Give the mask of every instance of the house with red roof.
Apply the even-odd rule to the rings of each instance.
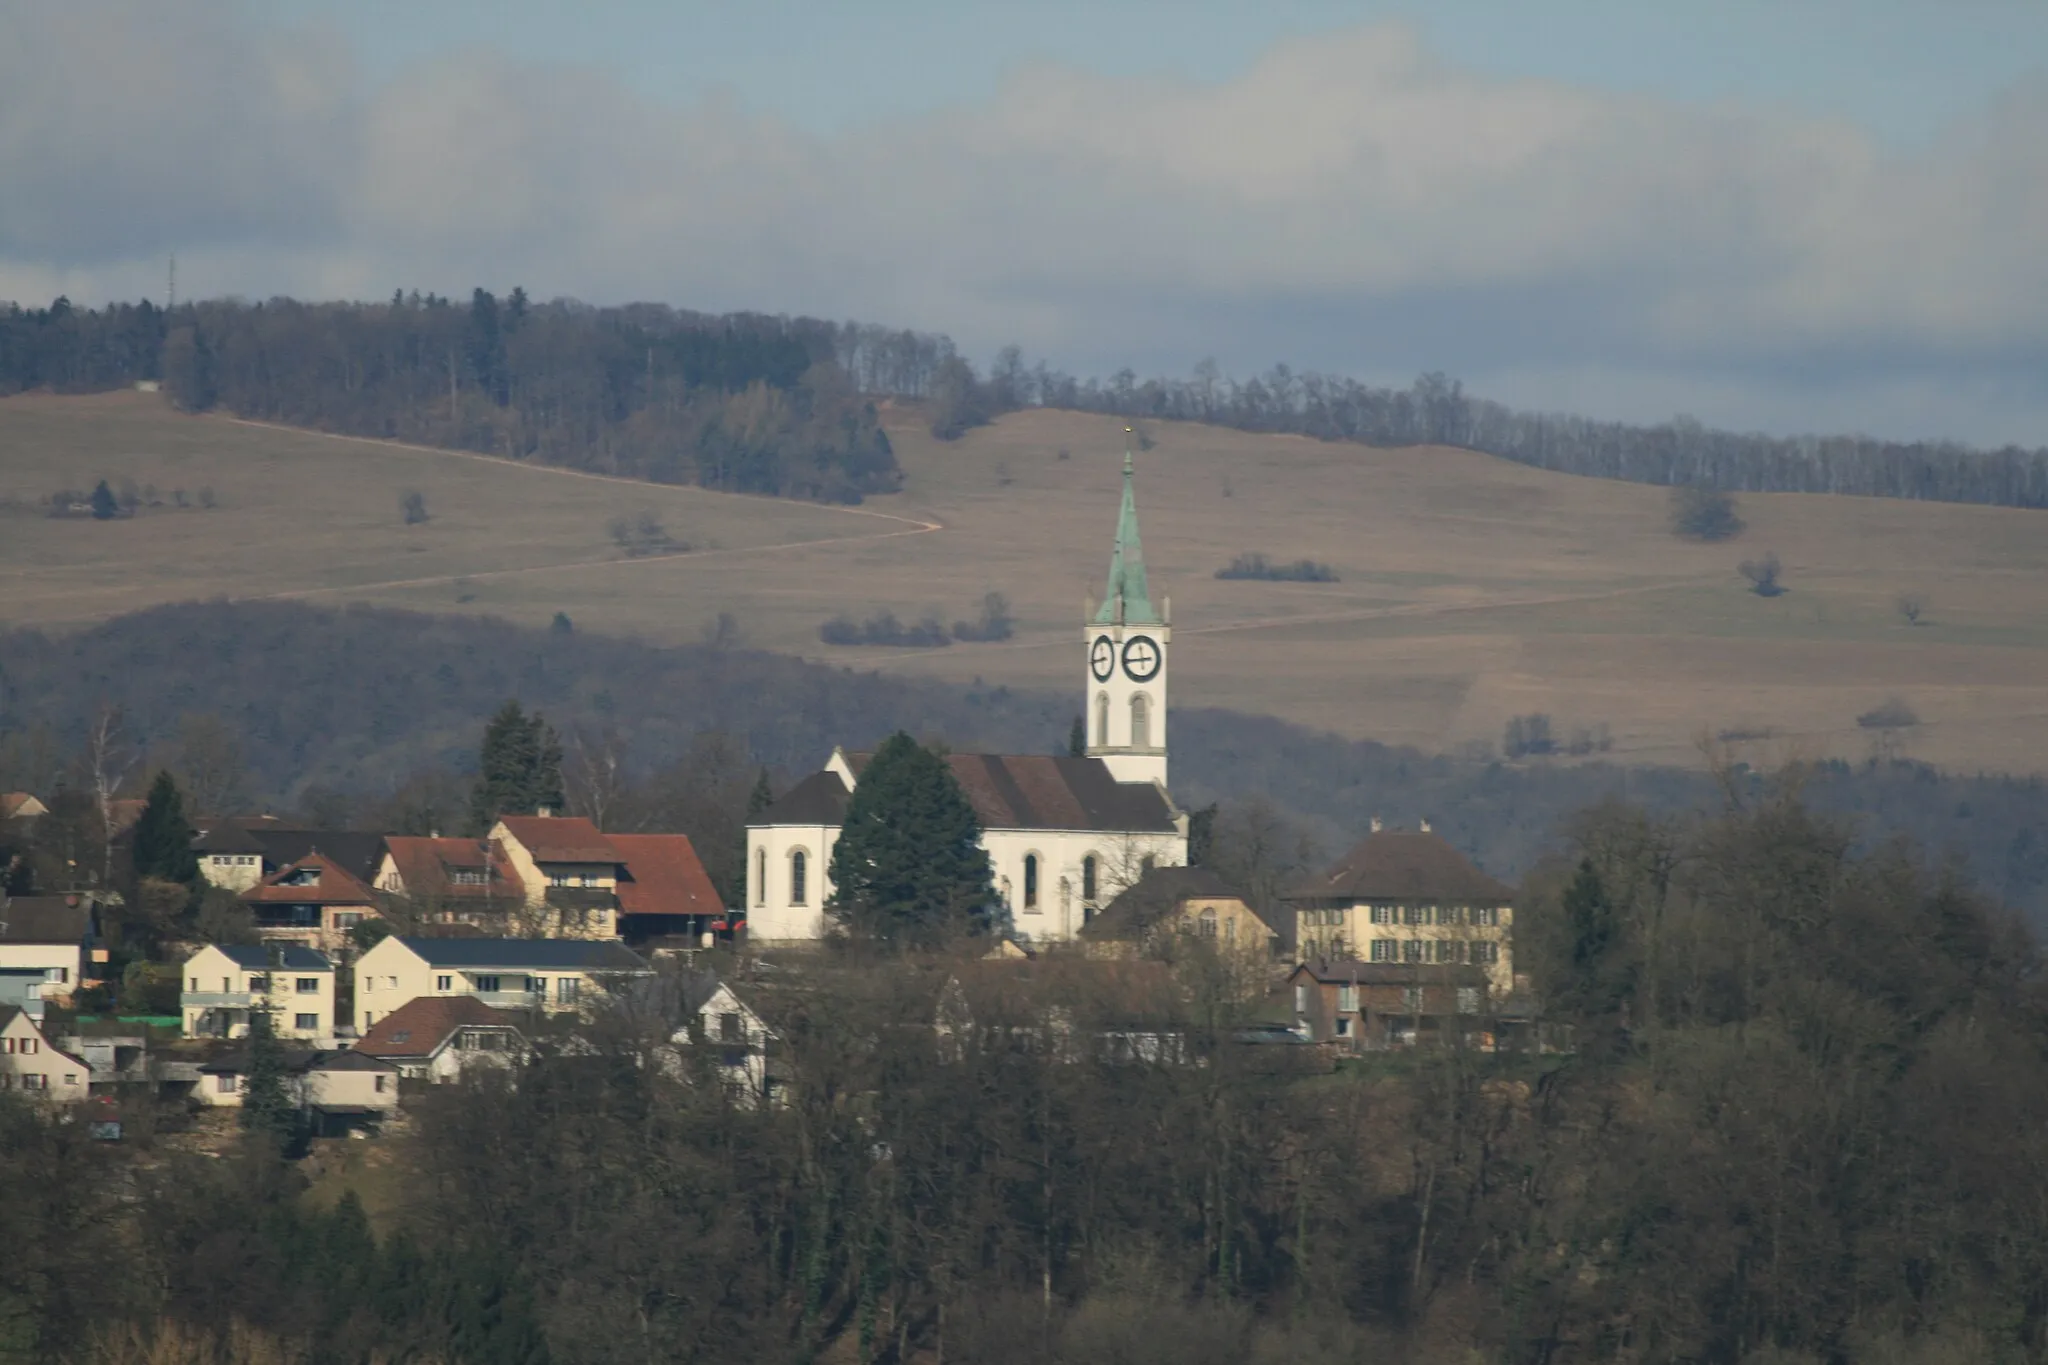
[[[523,892],[526,912],[534,930],[551,937],[595,939],[620,938],[636,943],[663,936],[696,936],[721,926],[727,912],[688,837],[680,834],[604,834],[587,817],[503,816],[492,829],[488,842]]]
[[[503,846],[484,839],[393,835],[385,838],[373,886],[381,895],[405,899],[419,918],[434,922],[471,924],[494,930],[506,927],[508,919],[523,914],[527,904],[527,889]]]
[[[251,912],[262,941],[304,946],[328,953],[340,952],[349,946],[349,931],[362,920],[378,916],[378,903],[372,887],[339,863],[316,850],[266,876],[240,896]]]
[[[354,1047],[353,1052],[395,1067],[401,1076],[442,1081],[458,1079],[472,1067],[511,1068],[525,1059],[530,1050],[519,1025],[526,1012],[494,1007],[470,995],[418,997],[379,1018]]]

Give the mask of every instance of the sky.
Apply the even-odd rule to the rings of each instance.
[[[1007,342],[1068,371],[1184,374],[1206,357],[1242,377],[1279,363],[1390,383],[1438,369],[1514,405],[1647,421],[1684,413],[1721,426],[2048,445],[2048,5],[2032,0],[1727,0],[1162,3],[654,0],[0,0],[0,299],[161,297],[173,253],[181,296],[386,297],[397,286],[465,296],[470,289],[850,318],[947,333],[981,363]]]

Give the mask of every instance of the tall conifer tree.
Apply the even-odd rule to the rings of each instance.
[[[943,758],[901,731],[887,739],[867,764],[849,802],[842,833],[831,858],[832,914],[853,933],[890,943],[931,944],[985,925],[993,899],[989,861],[979,842],[982,831],[974,810]]]
[[[508,701],[487,724],[482,742],[477,782],[472,795],[472,822],[478,834],[486,833],[500,815],[532,815],[541,809],[560,810],[565,803],[561,772],[562,750],[558,735],[538,711],[528,716],[516,699]]]
[[[152,783],[148,797],[134,829],[132,845],[133,864],[137,876],[187,884],[193,884],[199,877],[198,859],[191,845],[196,833],[183,811],[182,796],[170,772],[160,770]]]

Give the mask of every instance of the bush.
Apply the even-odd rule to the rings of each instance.
[[[660,553],[685,553],[692,547],[686,542],[680,542],[671,537],[656,514],[650,510],[643,510],[636,518],[616,517],[609,523],[608,530],[613,541],[631,558]]]
[[[1738,514],[1733,496],[1726,491],[1691,485],[1673,487],[1671,494],[1670,520],[1673,533],[1683,538],[1709,542],[1724,541],[1738,536],[1746,527]]]
[[[1895,729],[1912,727],[1919,724],[1919,718],[1911,706],[1902,699],[1894,697],[1873,710],[1860,714],[1857,718],[1858,726],[1865,729]]]
[[[1752,592],[1761,597],[1774,597],[1790,591],[1778,581],[1782,566],[1774,552],[1770,552],[1761,560],[1746,560],[1738,566],[1740,574],[1750,582]]]
[[[1551,754],[1557,751],[1557,744],[1553,735],[1551,719],[1546,713],[1513,716],[1504,728],[1503,751],[1508,759]]]
[[[854,646],[863,645],[909,648],[927,648],[942,647],[951,643],[951,637],[945,625],[935,617],[929,616],[907,627],[892,612],[884,610],[862,623],[842,615],[829,620],[820,627],[820,640],[826,644]]]
[[[1225,567],[1215,572],[1216,579],[1330,583],[1339,581],[1338,574],[1326,564],[1306,559],[1285,563],[1273,563],[1262,553],[1249,552],[1238,555]]]
[[[422,524],[430,519],[423,494],[416,490],[408,490],[401,495],[400,502],[403,523],[408,526]]]
[[[954,624],[952,632],[954,639],[964,642],[985,642],[1008,640],[1013,634],[1013,618],[1007,598],[999,592],[989,592],[983,599],[979,620],[973,622],[961,621]]]

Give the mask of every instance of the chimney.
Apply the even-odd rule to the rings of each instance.
[[[551,818],[554,814],[554,809],[550,806],[542,805],[537,808],[536,815],[541,818]]]
[[[1426,818],[1420,820],[1419,824],[1420,832],[1428,833],[1433,831],[1430,821]]]
[[[1383,827],[1381,817],[1375,815],[1370,818],[1370,831],[1374,833],[1381,832]]]

